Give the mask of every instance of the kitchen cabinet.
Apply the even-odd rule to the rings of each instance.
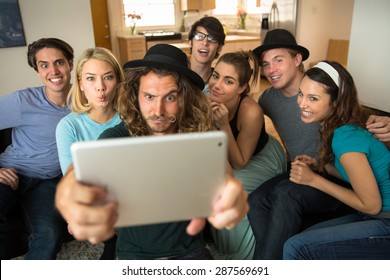
[[[181,9],[182,11],[195,10],[210,10],[215,9],[215,0],[181,0]]]
[[[141,36],[135,35],[134,36],[120,37],[118,37],[119,42],[120,58],[122,64],[130,60],[138,59],[142,59],[144,56],[146,52],[146,40],[145,36]]]
[[[242,50],[246,51],[255,49],[256,47],[260,46],[261,42],[261,41],[260,37],[244,36],[228,35],[225,40],[225,44],[222,49],[220,56],[225,53],[229,52],[233,52]]]

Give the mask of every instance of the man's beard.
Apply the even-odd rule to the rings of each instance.
[[[174,124],[176,121],[176,117],[177,116],[173,115],[167,117],[163,116],[156,116],[155,115],[148,117],[144,117],[144,120],[147,122],[149,130],[150,130],[151,134],[156,133],[164,133],[168,131]],[[154,123],[153,122],[157,120],[161,121],[161,123],[160,124],[156,124]],[[151,125],[149,122],[152,122],[152,123]]]

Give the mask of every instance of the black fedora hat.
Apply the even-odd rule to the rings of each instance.
[[[162,68],[170,70],[175,71],[185,76],[194,84],[200,89],[203,90],[205,85],[203,79],[195,72],[191,70],[188,66],[188,62],[186,54],[183,51],[176,47],[168,44],[156,44],[149,49],[146,53],[143,59],[134,60],[126,62],[123,67],[125,69],[145,66],[149,66]]]
[[[271,49],[280,48],[284,48],[293,49],[299,51],[302,55],[302,61],[305,61],[309,56],[309,50],[302,46],[298,45],[294,36],[289,31],[282,29],[273,29],[275,30],[268,31],[264,39],[264,42],[258,47],[253,50],[253,53],[257,56],[261,56],[263,52]]]

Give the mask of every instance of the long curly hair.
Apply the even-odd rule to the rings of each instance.
[[[339,78],[339,86],[337,86],[330,76],[322,69],[315,67],[308,69],[305,73],[303,77],[307,76],[311,80],[321,83],[326,93],[330,95],[330,104],[333,108],[330,114],[323,119],[320,126],[321,146],[319,155],[320,157],[319,171],[325,172],[325,164],[333,161],[334,157],[332,150],[332,139],[336,128],[347,124],[351,124],[365,128],[365,124],[368,117],[371,112],[367,109],[361,106],[358,97],[358,93],[353,79],[349,72],[340,64],[338,62],[322,61],[330,65],[338,72]]]
[[[146,75],[151,72],[161,77],[170,76],[174,77],[178,86],[178,97],[180,109],[179,114],[176,118],[178,133],[191,132],[196,132],[207,131],[211,129],[211,108],[206,96],[193,84],[184,76],[179,73],[170,70],[153,67],[138,67],[125,70],[125,81],[119,84],[118,91],[118,111],[122,119],[125,123],[130,134],[134,136],[144,136],[149,134],[148,126],[141,113],[139,105],[139,95],[140,81],[141,77]]]

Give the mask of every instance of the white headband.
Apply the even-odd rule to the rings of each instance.
[[[339,88],[339,75],[336,69],[329,64],[324,62],[320,62],[313,66],[314,67],[319,68],[326,72],[332,79]]]

